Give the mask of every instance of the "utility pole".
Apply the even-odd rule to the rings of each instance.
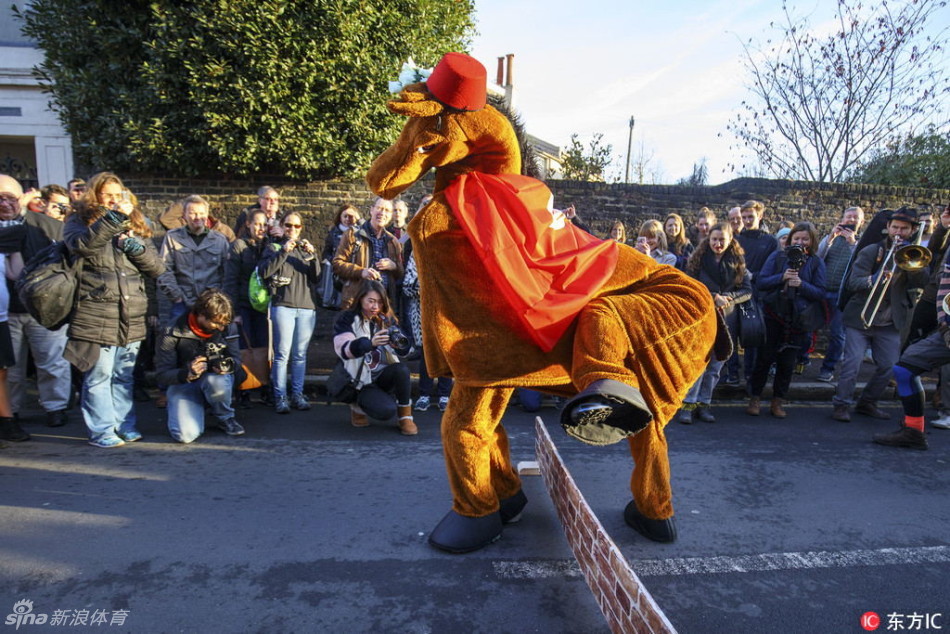
[[[627,157],[625,172],[625,177],[624,182],[625,184],[629,183],[629,172],[631,157],[632,139],[632,135],[634,128],[635,124],[635,120],[634,116],[631,116],[629,122],[628,150]]]

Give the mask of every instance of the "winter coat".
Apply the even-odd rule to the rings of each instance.
[[[788,260],[784,251],[776,251],[769,256],[756,279],[756,288],[766,308],[766,316],[786,323],[792,319],[791,315],[784,314],[787,310],[781,310],[780,294],[787,292],[783,276],[788,267]],[[794,314],[804,314],[811,304],[823,302],[825,295],[825,269],[824,260],[813,255],[807,257],[799,272],[801,284],[794,293]]]
[[[146,334],[146,317],[148,306],[144,276],[155,278],[164,272],[164,267],[150,239],[138,239],[145,249],[135,255],[128,255],[118,247],[118,235],[131,229],[129,218],[118,212],[109,211],[88,226],[78,213],[69,216],[64,227],[64,241],[72,256],[83,258],[78,303],[71,319],[68,336],[72,339],[108,346],[124,346],[144,339]]]
[[[210,338],[204,339],[195,334],[188,325],[188,317],[190,313],[185,313],[163,330],[157,349],[155,361],[155,381],[163,385],[183,384],[188,382],[189,365],[197,356],[207,356],[209,343],[226,346],[221,353],[231,358],[235,369],[235,385],[239,385],[243,380],[245,374],[242,367],[237,326],[233,322],[223,331],[215,332]]]
[[[316,309],[314,294],[319,279],[321,267],[319,260],[314,253],[309,253],[298,247],[289,252],[284,249],[285,239],[269,243],[258,266],[260,277],[272,288],[271,305],[295,308]]]
[[[346,311],[352,304],[362,280],[362,269],[371,268],[372,244],[368,229],[371,225],[367,222],[356,230],[347,232],[342,239],[333,260],[333,272],[343,283],[341,308]],[[405,271],[402,255],[402,246],[391,233],[383,229],[383,238],[386,244],[385,249],[386,257],[396,263],[397,269],[387,271],[387,294],[391,303],[396,304],[399,299],[398,281],[403,277]]]
[[[929,278],[929,269],[925,268],[918,271],[910,272],[897,268],[888,288],[887,293],[872,323],[875,326],[893,325],[902,335],[906,335],[909,328],[914,306]],[[843,312],[843,323],[847,327],[866,330],[860,315],[870,293],[871,288],[891,244],[888,239],[865,247],[855,255],[850,275],[846,283],[849,290],[853,292]]]
[[[248,292],[250,278],[263,257],[267,242],[266,238],[260,242],[238,238],[231,245],[225,270],[224,292],[229,296],[235,308],[251,308]]]
[[[174,303],[183,302],[188,306],[193,306],[201,292],[209,288],[224,288],[225,268],[230,248],[230,244],[224,235],[216,231],[206,230],[200,240],[196,240],[185,226],[167,232],[161,247],[161,257],[166,270],[158,279],[159,286],[169,300]]]

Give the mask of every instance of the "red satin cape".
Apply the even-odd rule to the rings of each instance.
[[[552,193],[542,182],[529,177],[512,174],[494,175],[472,171],[457,178],[444,191],[446,200],[488,271],[489,276],[517,316],[524,335],[545,351],[550,351],[580,311],[597,293],[614,272],[618,257],[618,245],[613,241],[601,240],[578,228],[560,214],[552,211]]]

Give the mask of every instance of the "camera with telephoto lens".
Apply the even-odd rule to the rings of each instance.
[[[401,349],[407,348],[409,345],[409,339],[395,323],[390,323],[388,326],[388,334],[390,343],[394,348]]]
[[[788,268],[792,270],[800,270],[805,261],[806,253],[804,248],[799,245],[791,245],[786,248],[786,257],[788,261]]]
[[[204,347],[204,355],[207,359],[208,370],[215,374],[224,375],[233,374],[235,369],[234,359],[229,354],[227,345],[223,343],[207,342]]]

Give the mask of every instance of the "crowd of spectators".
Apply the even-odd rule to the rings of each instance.
[[[658,220],[645,220],[631,246],[661,262],[676,266],[706,285],[737,349],[726,363],[713,359],[687,394],[677,420],[682,423],[714,422],[713,401],[716,385],[744,386],[748,397],[747,415],[761,416],[761,395],[771,379],[772,398],[768,413],[777,418],[786,418],[785,402],[794,374],[802,375],[821,335],[828,343],[815,379],[836,385],[830,419],[849,423],[852,413],[875,419],[890,419],[892,415],[877,406],[889,386],[896,385],[905,413],[897,433],[875,435],[878,444],[916,449],[928,448],[923,429],[923,393],[918,376],[931,369],[938,369],[941,382],[935,401],[940,413],[930,426],[950,430],[950,359],[944,339],[950,344],[950,320],[942,301],[950,290],[950,264],[947,260],[950,207],[941,210],[937,224],[929,210],[905,206],[895,210],[880,210],[864,236],[865,211],[859,206],[846,207],[829,233],[819,238],[816,227],[808,222],[777,221],[772,234],[764,224],[765,204],[752,200],[725,210],[721,223],[710,208],[701,208],[688,228],[677,214],[666,216],[660,235]],[[762,345],[743,346],[738,306],[748,301],[756,307],[748,313],[762,316],[765,334]],[[857,376],[862,362],[873,362],[875,371],[859,395],[855,394]],[[625,225],[616,221],[605,238],[627,243]],[[922,259],[920,249],[905,251],[914,244],[928,249]]]
[[[357,205],[339,206],[320,246],[307,241],[304,214],[282,207],[278,190],[262,186],[254,204],[241,211],[233,228],[212,216],[209,201],[194,194],[172,205],[154,221],[144,216],[135,197],[114,173],[101,174],[24,193],[15,179],[0,175],[0,270],[8,281],[0,293],[0,435],[11,442],[30,439],[19,423],[29,356],[35,366],[39,402],[51,427],[67,424],[70,405],[77,405],[93,446],[113,447],[140,440],[133,401],[147,398],[146,385],[160,393],[154,404],[168,409],[168,432],[178,442],[192,442],[204,433],[206,408],[218,429],[234,437],[245,433],[234,412],[260,403],[282,414],[311,409],[303,384],[319,307],[334,310],[333,351],[354,395],[349,399],[352,426],[365,427],[371,419],[394,422],[402,435],[416,435],[408,360],[419,360],[419,393],[414,410],[447,409],[453,382],[428,376],[422,342],[418,276],[407,226],[411,211],[404,200],[375,199],[364,217]],[[829,342],[816,379],[838,384],[830,417],[846,423],[853,413],[880,419],[891,417],[876,404],[895,375],[906,415],[898,432],[874,438],[880,444],[925,449],[918,375],[945,363],[946,345],[935,352],[935,341],[950,340],[950,321],[941,302],[950,289],[950,268],[945,263],[950,210],[943,210],[932,232],[925,214],[909,206],[887,213],[861,242],[866,218],[861,207],[847,207],[829,234],[820,238],[811,222],[777,222],[773,235],[763,223],[765,204],[752,200],[724,211],[721,222],[710,208],[699,209],[689,227],[678,213],[641,223],[628,245],[664,265],[677,267],[707,286],[737,351],[727,361],[712,360],[687,394],[677,420],[685,424],[716,421],[712,408],[717,383],[746,387],[749,415],[760,416],[762,391],[772,379],[771,415],[781,419],[791,380],[808,364],[819,333]],[[53,241],[61,241],[78,264],[79,289],[69,324],[52,331],[38,324],[11,289],[24,264]],[[249,388],[241,351],[269,350],[269,374]],[[917,267],[894,266],[899,247],[916,240],[933,258]],[[757,345],[742,346],[741,314],[760,314],[765,339]],[[854,394],[858,369],[869,354],[877,369],[859,397]],[[617,220],[604,238],[628,244],[627,228]],[[950,429],[949,398],[933,426]],[[868,295],[884,288],[873,316],[867,317]],[[522,406],[535,407],[537,393],[521,390]],[[587,231],[572,206],[563,212],[571,222]],[[950,395],[949,371],[941,388]]]

